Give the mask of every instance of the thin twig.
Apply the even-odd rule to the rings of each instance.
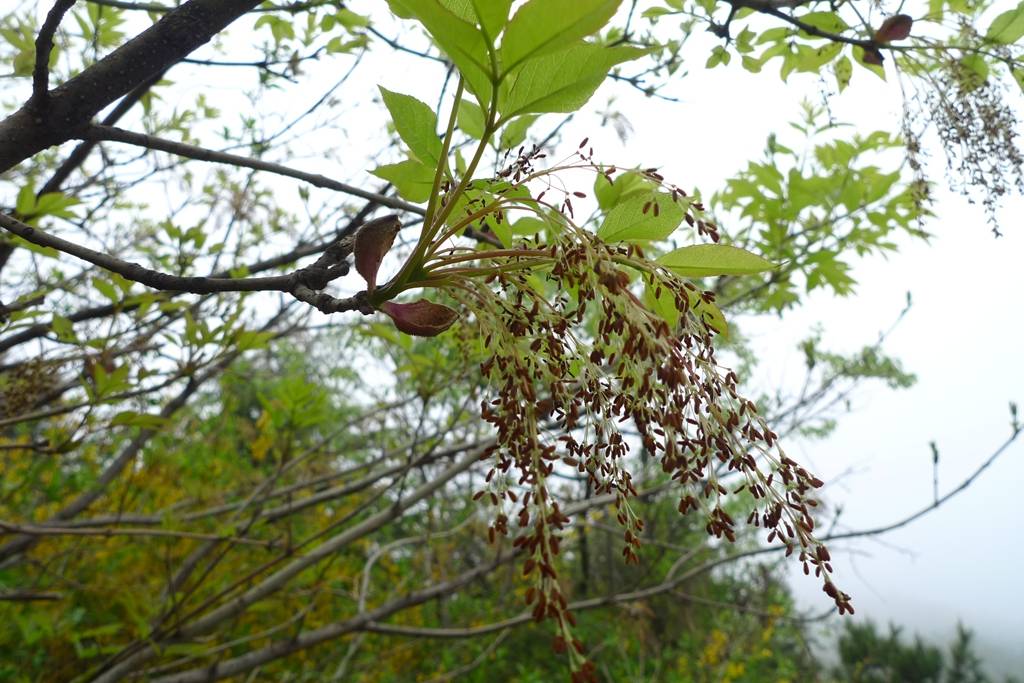
[[[309,173],[271,162],[208,149],[186,143],[178,142],[108,126],[90,125],[78,132],[75,137],[85,140],[104,140],[120,142],[196,160],[264,171],[304,181],[316,186],[373,201],[380,205],[420,215],[425,213],[423,208],[396,198],[369,191],[317,174]]]
[[[38,110],[44,109],[47,103],[49,84],[49,61],[53,46],[54,36],[65,14],[75,4],[76,0],[57,0],[46,16],[35,41],[35,64],[33,70],[33,90],[29,103]]]

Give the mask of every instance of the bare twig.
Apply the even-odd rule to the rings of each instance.
[[[0,520],[0,531],[33,536],[101,536],[106,537],[125,536],[166,537],[199,540],[213,540],[246,545],[252,545],[271,548],[277,547],[281,544],[274,541],[235,536],[150,528],[125,527],[77,528],[17,524]]]
[[[355,196],[372,201],[380,205],[420,215],[425,213],[423,208],[396,198],[369,191],[317,174],[309,173],[271,162],[203,148],[198,146],[125,130],[116,127],[92,125],[81,130],[76,136],[80,139],[97,141],[102,140],[114,141],[154,150],[161,151],[191,159],[264,171],[304,181],[315,186]]]
[[[58,592],[43,591],[16,590],[18,591],[0,592],[0,602],[24,602],[47,601],[55,601],[63,599],[64,595]]]
[[[48,13],[40,29],[35,42],[36,51],[33,72],[33,91],[29,101],[30,106],[40,109],[46,108],[49,84],[49,61],[53,46],[54,36],[65,14],[75,4],[76,0],[57,0]]]

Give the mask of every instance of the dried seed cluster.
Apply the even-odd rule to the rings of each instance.
[[[980,192],[994,234],[999,235],[996,213],[1000,199],[1011,191],[1024,192],[1024,159],[1018,139],[1020,121],[1002,85],[994,78],[985,79],[969,66],[968,57],[959,59],[949,58],[940,68],[927,76],[929,88],[921,93],[930,123],[934,124],[946,154],[951,187],[968,197]]]

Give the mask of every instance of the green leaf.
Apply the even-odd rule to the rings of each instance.
[[[705,69],[711,69],[721,64],[726,66],[731,60],[731,54],[723,46],[715,46],[712,51],[705,64]]]
[[[15,207],[16,212],[22,216],[31,216],[35,211],[36,204],[34,183],[30,182],[22,187],[21,187],[17,195]]]
[[[776,268],[775,264],[751,252],[731,245],[711,244],[703,244],[679,248],[658,257],[657,262],[683,277],[705,277],[725,275],[747,275],[766,271]]]
[[[39,216],[55,216],[63,218],[73,218],[77,215],[68,208],[82,203],[78,198],[66,196],[60,192],[52,192],[41,195],[38,199],[33,211],[34,215]]]
[[[483,35],[474,25],[464,20],[444,7],[436,0],[388,0],[390,7],[398,16],[415,18],[423,25],[436,43],[448,56],[465,79],[467,88],[475,94],[482,107],[486,107],[490,100],[492,81],[497,79],[491,71],[488,53],[488,44]]]
[[[848,24],[835,12],[827,11],[822,11],[818,12],[813,12],[800,16],[796,17],[800,22],[829,33],[834,34],[840,34],[849,28]]]
[[[482,139],[484,135],[485,125],[485,120],[483,111],[478,105],[466,99],[462,99],[459,104],[457,119],[459,128],[468,135],[478,140]]]
[[[505,26],[508,20],[508,14],[513,0],[470,0],[479,23],[489,38],[491,43],[496,43],[496,38]]]
[[[393,184],[401,196],[412,202],[424,202],[428,200],[432,191],[435,169],[415,159],[409,159],[398,163],[380,166],[373,170],[373,174]]]
[[[793,57],[795,70],[799,72],[815,72],[836,57],[842,49],[842,44],[834,42],[832,42],[817,48],[804,45],[798,45],[795,56]]]
[[[117,289],[111,282],[103,278],[97,277],[93,277],[92,282],[93,286],[105,297],[116,305],[122,298]]]
[[[360,35],[355,38],[348,40],[343,40],[338,36],[331,39],[326,46],[326,52],[329,54],[342,54],[354,51],[355,49],[366,47],[369,41],[366,35]]]
[[[601,174],[596,177],[593,188],[594,194],[601,209],[607,211],[623,199],[632,195],[651,192],[655,189],[653,183],[637,171],[629,171],[612,177],[610,181],[607,176]]]
[[[1020,68],[1018,69],[1013,69],[1012,74],[1015,80],[1023,93],[1024,93],[1024,68]]]
[[[996,17],[993,21],[985,35],[986,40],[1002,44],[1013,44],[1024,36],[1024,2],[1021,2],[1015,9],[1004,12]]]
[[[964,75],[961,79],[961,85],[965,92],[970,92],[984,85],[989,75],[989,68],[988,64],[983,56],[976,54],[968,54],[960,60],[960,64],[964,69]]]
[[[475,23],[477,18],[476,13],[471,0],[440,0],[441,5],[460,18],[468,22]]]
[[[522,143],[525,139],[529,128],[539,117],[536,115],[525,115],[515,119],[505,126],[503,128],[498,145],[499,149],[510,149]]]
[[[54,314],[51,321],[51,328],[57,336],[60,341],[67,342],[73,342],[77,341],[77,336],[74,331],[72,321],[66,317]]]
[[[249,350],[266,348],[275,335],[273,333],[256,330],[241,330],[236,334],[235,341],[236,347],[240,350]]]
[[[544,235],[550,224],[546,221],[539,218],[529,217],[525,217],[516,221],[510,225],[512,235],[527,235],[532,236],[537,234]]]
[[[679,321],[680,313],[676,305],[675,299],[665,288],[653,286],[648,277],[646,279],[643,300],[648,309],[659,316],[667,322],[670,327],[674,329]]]
[[[548,0],[531,0],[518,9],[506,28],[499,53],[504,70],[510,70],[526,59],[533,58],[559,51],[567,45],[600,30],[616,12],[621,0],[579,0],[552,2]]]
[[[651,311],[662,318],[673,328],[677,326],[680,316],[680,312],[677,308],[675,298],[669,294],[665,288],[652,286],[649,281],[645,283],[644,296],[644,303]],[[691,292],[690,297],[690,311],[706,325],[723,337],[728,338],[729,332],[728,325],[723,313],[715,304],[706,302],[697,292]]]
[[[692,306],[695,315],[706,325],[723,337],[727,339],[729,336],[729,330],[727,322],[723,313],[716,305],[703,300],[702,298],[697,297]]]
[[[755,42],[758,44],[763,44],[769,42],[775,42],[777,43],[783,41],[789,37],[793,31],[787,27],[778,27],[762,31]]]
[[[58,259],[61,258],[61,252],[53,248],[40,246],[26,240],[18,236],[11,235],[7,239],[12,239],[15,245],[19,247],[48,258]]]
[[[366,16],[360,15],[348,9],[342,8],[333,15],[334,19],[347,29],[351,30],[359,28],[365,28],[370,26],[370,21]]]
[[[505,219],[500,222],[489,216],[484,222],[493,234],[496,236],[503,246],[508,247],[513,243],[513,238],[510,224]]]
[[[837,81],[839,92],[843,92],[850,82],[852,77],[852,65],[848,57],[844,55],[834,63],[833,68]]]
[[[526,113],[571,112],[577,110],[585,104],[604,80],[613,66],[622,62],[638,58],[648,51],[629,47],[608,48],[592,43],[581,42],[559,52],[528,60],[504,81],[499,110],[505,120]]]
[[[678,226],[683,219],[684,211],[668,194],[659,193],[651,195],[632,197],[619,204],[609,211],[597,233],[598,237],[607,242],[660,240],[669,236]]]
[[[379,85],[384,102],[390,113],[398,134],[420,161],[437,166],[442,150],[442,143],[436,132],[437,120],[434,111],[425,103],[411,96],[390,91]]]

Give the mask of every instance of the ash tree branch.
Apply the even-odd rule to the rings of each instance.
[[[87,124],[98,112],[188,55],[222,31],[237,18],[260,4],[262,0],[190,0],[168,12],[157,22],[102,59],[47,93],[45,112],[40,112],[31,100],[0,123],[0,174],[45,149],[72,139],[74,131]]]
[[[60,592],[17,590],[19,591],[0,592],[0,602],[25,602],[48,601],[55,601],[62,600],[64,596]]]
[[[838,540],[866,536],[881,535],[905,526],[934,510],[958,494],[965,490],[1013,444],[1024,431],[1024,427],[1015,425],[1011,434],[998,448],[967,477],[960,484],[943,495],[934,499],[933,503],[896,522],[876,528],[828,535],[822,540]]]
[[[749,2],[741,1],[734,3],[734,7],[748,7],[760,13],[776,17],[796,27],[807,34],[837,42],[861,47],[866,50],[877,51],[878,47],[877,42],[871,39],[857,39],[826,31],[806,23],[795,17],[782,11],[769,2]]]
[[[349,223],[344,229],[338,231],[331,242],[303,244],[286,253],[246,265],[249,273],[257,273],[281,267],[307,256],[323,252],[333,243],[338,243],[353,235],[364,222],[365,217],[378,205],[370,201]],[[107,317],[117,313],[125,313],[136,309],[139,304],[119,302],[115,304],[107,304],[85,308],[65,316],[73,323],[77,323]],[[37,323],[8,336],[0,339],[0,353],[46,335],[52,330],[48,323]],[[231,273],[227,270],[213,272],[209,277],[218,278],[227,278]]]
[[[346,259],[351,252],[352,242],[346,239],[329,246],[322,256],[311,266],[299,269],[287,275],[247,278],[226,278],[195,276],[177,276],[150,269],[80,245],[42,231],[5,214],[0,214],[0,227],[38,246],[52,248],[81,259],[135,282],[163,291],[205,294],[224,292],[278,291],[292,294],[296,299],[310,304],[325,313],[332,313],[355,310],[368,314],[374,311],[362,293],[346,298],[337,298],[316,290],[324,289],[330,281],[348,274],[349,266]],[[394,215],[374,220],[398,222]]]
[[[76,257],[131,280],[159,290],[205,294],[219,292],[288,291],[292,288],[291,275],[234,279],[228,278],[174,276],[131,263],[47,233],[24,223],[6,214],[0,214],[0,227],[38,246],[54,249]]]
[[[261,13],[282,11],[294,13],[326,6],[336,7],[340,9],[344,7],[342,0],[311,0],[304,2],[294,2],[262,7],[255,7],[249,12],[256,13]],[[164,13],[173,10],[173,6],[155,3],[131,2],[124,0],[87,0],[90,4],[132,11],[142,11],[154,13]]]
[[[48,13],[38,34],[35,43],[36,51],[33,72],[33,91],[30,100],[31,106],[41,109],[46,108],[49,84],[49,62],[53,47],[53,40],[56,32],[64,16],[78,0],[57,0]]]
[[[374,202],[379,205],[421,215],[426,214],[423,208],[396,198],[365,190],[318,174],[308,173],[279,164],[258,159],[208,149],[198,146],[125,130],[110,126],[91,125],[77,132],[74,136],[82,140],[119,142],[200,161],[218,163],[268,172],[304,181],[314,186],[347,194]]]
[[[722,26],[712,25],[712,32],[728,40],[729,23],[737,11],[742,8],[749,8],[759,13],[775,17],[797,28],[806,34],[839,43],[860,47],[866,51],[881,57],[881,49],[885,49],[902,52],[912,50],[911,46],[897,46],[887,42],[881,43],[873,38],[854,38],[824,30],[807,23],[796,17],[783,11],[782,8],[795,8],[808,4],[803,0],[727,0],[732,8],[729,18]]]

